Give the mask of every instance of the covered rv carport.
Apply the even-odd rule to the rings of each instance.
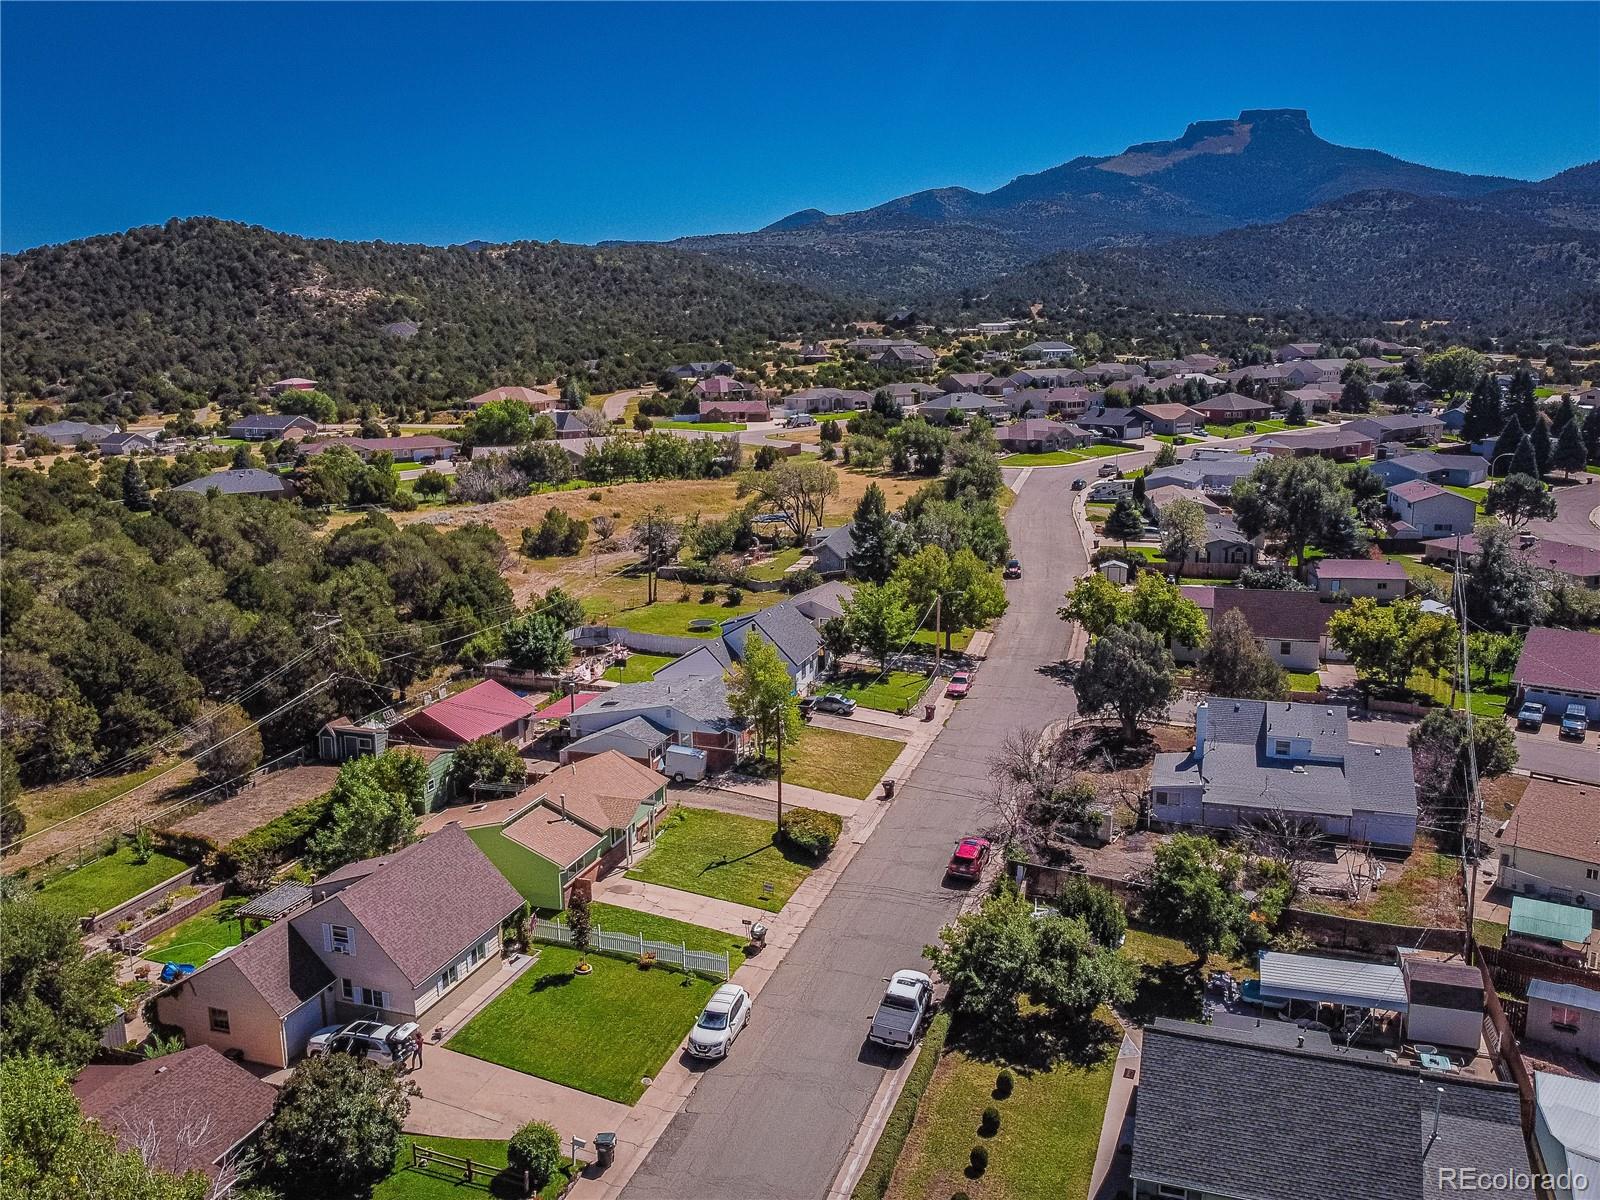
[[[1265,951],[1260,954],[1260,995],[1264,1001],[1286,1001],[1288,1016],[1294,1017],[1296,1004],[1310,1005],[1313,1015],[1324,1005],[1333,1005],[1343,1010],[1343,1032],[1350,1037],[1363,1027],[1382,1027],[1388,1022],[1372,1014],[1394,1014],[1402,1019],[1408,1011],[1409,1003],[1403,973],[1398,965]],[[1394,1041],[1399,1041],[1404,1021],[1393,1022]]]

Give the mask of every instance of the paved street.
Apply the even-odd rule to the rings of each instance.
[[[1583,475],[1580,482],[1564,485],[1558,482],[1555,491],[1558,513],[1554,520],[1530,522],[1528,531],[1548,539],[1583,546],[1600,547],[1600,530],[1590,521],[1591,514],[1600,504],[1600,476]]]
[[[963,893],[942,887],[942,870],[954,841],[978,823],[990,754],[997,739],[1022,723],[1040,725],[1070,713],[1074,697],[1051,668],[1065,656],[1069,628],[1055,616],[1063,593],[1087,564],[1070,522],[1071,478],[1095,470],[1088,467],[1031,471],[1007,522],[1026,576],[1009,586],[1011,603],[969,700],[958,706],[873,836],[851,863],[760,997],[753,1024],[732,1057],[707,1072],[624,1191],[625,1197],[721,1200],[820,1197],[827,1191],[886,1071],[901,1060],[867,1045],[864,1035],[887,974],[898,968],[921,966],[921,949],[958,910]]]

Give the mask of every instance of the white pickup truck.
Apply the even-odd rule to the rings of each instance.
[[[887,980],[886,992],[871,1022],[867,1040],[892,1049],[909,1049],[921,1034],[932,1014],[933,1002],[933,985],[928,974],[912,970],[900,970]]]

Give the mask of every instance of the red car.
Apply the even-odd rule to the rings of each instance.
[[[969,671],[958,671],[952,674],[946,693],[946,697],[959,698],[966,696],[971,686],[971,676]]]
[[[980,877],[991,851],[991,844],[986,838],[968,837],[962,839],[955,849],[947,866],[946,875],[976,880]]]

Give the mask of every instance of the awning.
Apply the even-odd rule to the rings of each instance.
[[[1266,998],[1328,1003],[1353,1007],[1405,1012],[1409,1009],[1403,974],[1398,966],[1275,952],[1262,952],[1260,960],[1261,995]]]

